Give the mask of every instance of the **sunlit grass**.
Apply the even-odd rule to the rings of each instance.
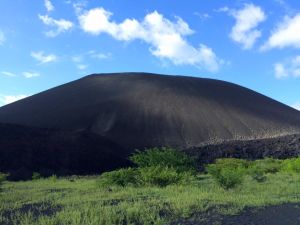
[[[132,224],[165,224],[175,219],[189,217],[193,214],[204,212],[214,209],[223,214],[235,214],[247,207],[255,207],[279,204],[289,202],[300,202],[300,174],[275,173],[267,175],[267,180],[261,184],[247,176],[242,185],[230,190],[225,190],[217,185],[209,175],[200,175],[197,181],[191,184],[168,186],[164,188],[154,187],[122,187],[100,188],[96,185],[96,177],[84,177],[72,179],[59,178],[55,181],[48,179],[42,179],[33,181],[15,182],[5,182],[0,197],[0,224],[52,225],[83,224],[87,225]]]

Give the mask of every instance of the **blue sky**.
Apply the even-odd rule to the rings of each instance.
[[[32,1],[20,0],[0,0],[0,106],[16,100],[93,73],[141,71],[146,72],[214,78],[229,81],[252,89],[296,108],[300,109],[300,0],[233,1],[205,0],[166,1],[151,0],[89,0],[36,0]]]

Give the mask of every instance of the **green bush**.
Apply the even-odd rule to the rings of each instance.
[[[33,172],[32,176],[32,180],[36,180],[41,179],[41,177],[40,173],[36,172]]]
[[[286,172],[293,173],[299,173],[300,171],[300,157],[297,158],[287,159],[283,161],[282,166],[282,170]]]
[[[245,160],[232,158],[228,158],[224,159],[218,159],[214,164],[210,164],[206,166],[206,170],[216,181],[219,185],[225,189],[227,189],[234,188],[242,183],[246,174],[246,170],[249,166],[249,162]]]
[[[276,173],[280,171],[282,167],[283,160],[276,159],[270,158],[264,158],[266,159],[257,160],[253,161],[251,166],[254,171],[259,171],[265,174],[268,173]]]
[[[138,186],[157,186],[164,187],[168,185],[175,184],[181,184],[192,181],[194,177],[190,171],[179,172],[175,169],[171,167],[154,166],[152,167],[147,167],[135,169],[133,168],[120,169],[115,171],[107,172],[103,173],[97,180],[97,185],[101,187],[122,186],[122,187],[131,185]]]
[[[57,180],[57,176],[55,175],[53,175],[48,178],[48,179],[52,181],[54,184]]]
[[[144,151],[141,151],[137,150],[130,158],[131,161],[139,167],[141,168],[150,167],[166,167],[170,168],[171,167],[175,169],[180,172],[185,171],[195,171],[196,169],[196,160],[192,157],[189,156],[182,152],[175,150],[171,148],[167,148],[163,147],[164,148],[156,148],[148,149]]]
[[[1,192],[1,187],[4,181],[6,181],[6,180],[8,176],[8,174],[2,173],[0,171],[0,190]]]
[[[220,158],[215,161],[215,164],[219,166],[217,167],[224,168],[228,168],[226,167],[235,168],[241,168],[245,169],[250,167],[251,165],[251,163],[247,160],[235,158]]]
[[[248,173],[252,178],[258,182],[265,182],[267,178],[265,175],[264,171],[261,169],[254,167],[249,170],[251,171],[248,171]]]
[[[8,176],[8,174],[2,173],[0,171],[0,183],[1,183],[5,181],[6,181],[6,180]]]
[[[139,169],[140,173],[140,179],[142,184],[144,185],[157,186],[164,187],[173,184],[183,184],[188,183],[192,181],[194,177],[192,173],[190,171],[186,171],[180,172],[174,168],[173,167],[153,166],[151,167],[146,167]]]
[[[121,169],[109,172],[104,172],[106,173],[101,174],[97,181],[98,185],[99,186],[104,187],[115,186],[113,185],[121,186],[134,185],[138,185],[140,181],[139,171],[137,169],[129,168],[124,168],[126,169]]]

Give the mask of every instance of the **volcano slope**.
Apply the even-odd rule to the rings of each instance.
[[[81,174],[80,175],[92,174],[115,169],[121,166],[125,166],[129,163],[127,159],[128,152],[119,146],[103,137],[87,131],[64,131],[52,129],[48,129],[6,124],[0,124],[0,172],[10,172],[10,180],[30,179],[34,171],[40,173],[44,176],[51,176],[52,174],[61,175]]]
[[[142,73],[119,73],[117,74],[93,74],[72,82],[62,85],[0,108],[0,123],[13,124],[37,128],[61,130],[72,132],[88,132],[110,141],[124,150],[121,155],[128,154],[137,148],[142,149],[148,147],[170,146],[183,149],[211,144],[223,143],[225,141],[264,139],[285,135],[296,134],[300,132],[300,112],[265,96],[243,87],[230,83],[218,80],[179,76],[172,76]],[[0,151],[10,151],[4,146],[0,147]],[[117,149],[111,148],[115,155],[119,154]],[[39,151],[45,151],[42,147]]]

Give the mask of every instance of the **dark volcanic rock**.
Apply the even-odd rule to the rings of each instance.
[[[228,141],[217,144],[205,145],[184,150],[191,155],[195,156],[198,160],[200,168],[205,164],[213,162],[215,159],[220,158],[228,157],[249,159],[252,160],[257,159],[261,159],[267,157],[271,157],[275,158],[284,159],[294,157],[300,155],[300,137],[299,133],[294,135],[287,135],[273,138],[250,140],[244,140]]]
[[[203,142],[212,143],[223,140],[254,139],[294,133],[300,131],[300,112],[294,109],[269,98],[246,88],[230,83],[218,80],[178,76],[172,76],[138,73],[125,73],[121,74],[109,74],[91,75],[81,79],[49,90],[6,106],[0,108],[0,123],[10,123],[47,128],[53,128],[90,131],[105,137],[126,148],[142,148],[152,146],[164,146],[168,145],[183,148],[197,146]]]

